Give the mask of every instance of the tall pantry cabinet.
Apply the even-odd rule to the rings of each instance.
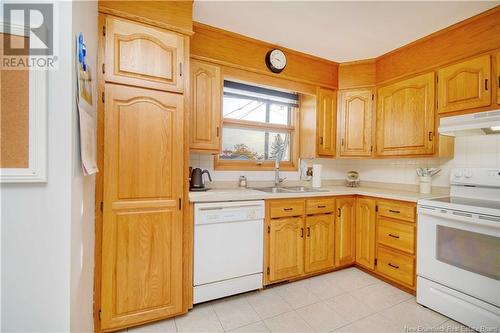
[[[102,127],[103,172],[102,179],[102,213],[100,293],[100,330],[108,331],[169,317],[183,312],[183,231],[182,214],[184,178],[184,146],[178,142],[184,138],[184,114],[186,78],[189,74],[188,63],[189,37],[175,32],[109,15],[100,15],[102,75],[100,85],[103,106]]]

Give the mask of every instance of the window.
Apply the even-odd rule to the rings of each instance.
[[[296,169],[297,150],[298,141],[295,134],[298,100],[298,94],[286,92],[224,80],[223,113],[222,148],[221,153],[216,160],[216,168],[221,169],[246,170],[261,169],[270,169],[274,166],[274,162],[277,157],[281,160],[283,169]]]

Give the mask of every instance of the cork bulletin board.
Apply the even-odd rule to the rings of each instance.
[[[7,70],[0,67],[0,168],[29,168],[29,70]],[[3,41],[5,34],[0,34],[0,51],[3,55]],[[12,36],[13,40],[23,40],[27,37],[21,36]]]
[[[34,182],[45,182],[46,178],[47,124],[47,70],[33,70],[29,68],[14,68],[3,67],[3,57],[14,57],[4,53],[4,38],[11,38],[11,45],[18,43],[22,45],[28,37],[24,37],[24,28],[10,28],[11,34],[7,34],[0,30],[0,54],[1,58],[0,67],[0,182],[5,183]],[[15,56],[17,57],[31,57],[29,56]]]

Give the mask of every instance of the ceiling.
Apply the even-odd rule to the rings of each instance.
[[[203,23],[278,45],[338,62],[346,62],[376,57],[458,22],[499,5],[500,1],[457,1],[435,2],[431,1],[413,2],[398,1],[390,2],[366,1],[367,2],[345,1],[194,1],[194,20]]]

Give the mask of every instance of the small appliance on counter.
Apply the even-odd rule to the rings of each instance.
[[[212,181],[211,175],[210,174],[208,170],[203,170],[199,168],[193,168],[190,174],[190,191],[206,191],[209,189],[205,187],[205,184],[203,178],[203,174],[207,174],[210,181]]]
[[[346,186],[351,187],[359,187],[360,183],[359,177],[359,173],[356,171],[349,171],[346,176]]]

